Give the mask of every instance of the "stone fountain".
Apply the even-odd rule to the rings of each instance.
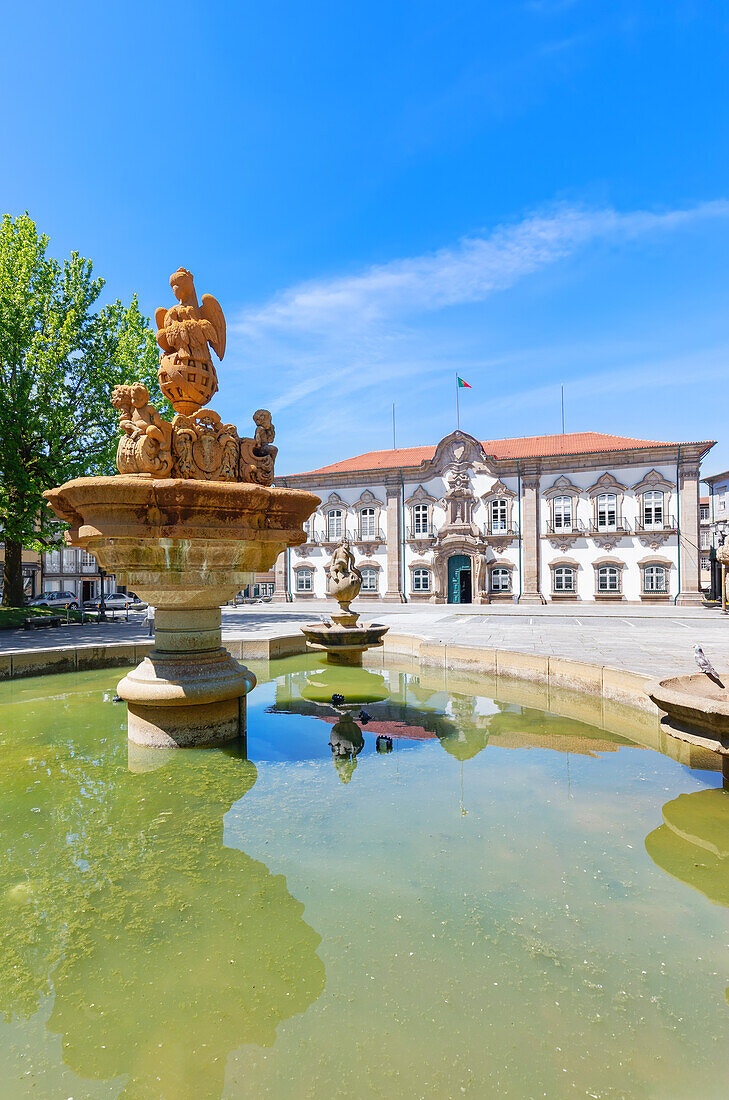
[[[192,273],[181,267],[169,280],[178,304],[156,309],[157,338],[162,354],[158,375],[161,389],[177,414],[170,423],[149,402],[149,392],[141,383],[116,387],[112,396],[122,433],[117,452],[118,476],[78,478],[44,494],[57,516],[68,523],[67,543],[93,553],[104,569],[156,607],[154,649],[118,686],[118,693],[128,704],[128,738],[139,745],[177,747],[213,745],[234,739],[245,731],[246,697],[256,678],[221,645],[221,605],[252,581],[254,572],[269,570],[284,548],[304,543],[303,524],[320,502],[312,493],[274,487],[275,433],[268,410],[256,411],[254,438],[243,438],[213,410],[202,410],[219,388],[210,348],[223,360],[227,329],[220,304],[207,293],[198,304]]]
[[[358,624],[359,614],[351,610],[350,604],[359,595],[362,581],[361,573],[356,567],[348,542],[345,537],[335,549],[327,571],[329,583],[329,594],[337,600],[340,610],[338,614],[332,614],[331,619],[307,625],[301,628],[307,640],[314,648],[325,651],[329,664],[356,666],[361,666],[363,653],[368,649],[381,646],[388,627],[381,624]]]

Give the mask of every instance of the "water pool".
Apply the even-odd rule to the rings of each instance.
[[[336,682],[357,705],[347,717],[328,705],[332,670],[302,656],[255,667],[260,684],[250,698],[246,751],[127,751],[124,708],[112,702],[118,670],[39,678],[0,686],[0,845],[0,1075],[2,1097],[188,1099],[255,1097],[539,1097],[724,1098],[729,1071],[729,798],[716,771],[691,769],[620,734],[519,703],[498,698],[485,682],[394,666],[369,673],[336,669]]]

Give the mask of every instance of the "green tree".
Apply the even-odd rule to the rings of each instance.
[[[4,606],[23,606],[22,547],[39,550],[58,544],[58,531],[48,515],[42,491],[75,477],[114,472],[117,440],[117,414],[110,402],[113,385],[139,380],[148,385],[153,403],[162,401],[157,382],[158,350],[148,320],[142,315],[135,295],[127,307],[119,300],[96,308],[105,280],[93,276],[93,264],[75,252],[61,262],[47,256],[48,236],[39,233],[28,213],[16,217],[3,216],[0,237],[0,536],[5,542]]]

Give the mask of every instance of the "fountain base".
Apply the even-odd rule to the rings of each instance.
[[[155,647],[139,666],[120,681],[117,692],[129,705],[128,737],[134,744],[158,747],[204,747],[234,740],[245,733],[246,695],[255,686],[256,677],[220,644],[221,626],[220,609],[158,608],[155,618]]]

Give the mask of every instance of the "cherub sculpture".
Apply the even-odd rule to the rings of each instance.
[[[117,467],[120,473],[144,473],[162,477],[170,476],[173,466],[172,443],[172,426],[162,418],[156,408],[149,403],[149,390],[141,383],[137,382],[130,385],[120,385],[115,387],[112,394],[112,406],[119,410],[119,425],[123,433],[117,451]]]
[[[263,409],[258,409],[253,417],[256,427],[254,438],[242,438],[241,443],[241,479],[263,485],[272,485],[274,478],[274,465],[278,448],[272,445],[275,434],[270,411]]]
[[[158,328],[157,341],[163,351],[158,374],[161,390],[171,403],[176,413],[192,416],[204,405],[208,403],[218,388],[217,374],[211,358],[210,347],[215,351],[219,359],[223,359],[226,343],[226,324],[222,310],[217,300],[211,294],[203,294],[201,306],[198,302],[191,271],[181,267],[170,278],[170,284],[179,304],[170,308],[160,307],[154,312]]]

